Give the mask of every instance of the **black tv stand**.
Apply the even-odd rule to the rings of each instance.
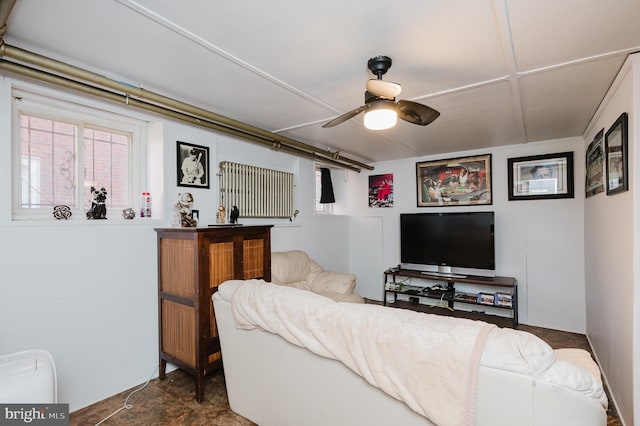
[[[400,307],[432,313],[481,320],[515,328],[518,324],[518,311],[517,280],[513,277],[507,277],[499,276],[491,277],[442,273],[394,268],[391,268],[384,272],[384,297],[383,302],[384,306]],[[438,303],[430,304],[426,301],[438,299]],[[497,314],[502,311],[509,312],[509,316]],[[412,279],[416,279],[418,283],[412,283]]]

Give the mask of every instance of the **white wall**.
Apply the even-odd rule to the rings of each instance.
[[[613,395],[621,417],[626,424],[631,425],[640,414],[633,410],[640,410],[640,385],[637,378],[640,373],[640,353],[638,346],[640,295],[634,289],[640,288],[637,257],[640,242],[639,229],[640,221],[637,217],[640,190],[635,172],[638,166],[640,153],[636,148],[639,142],[637,113],[640,100],[640,56],[635,55],[634,59],[627,61],[585,134],[585,145],[592,141],[596,133],[603,128],[605,132],[625,110],[629,115],[629,191],[610,196],[603,192],[586,199],[584,211],[585,219],[585,259],[587,318],[587,334]]]
[[[411,212],[478,210],[496,212],[496,274],[517,277],[519,288],[520,323],[581,333],[585,332],[584,264],[583,255],[584,144],[582,137],[523,144],[474,152],[452,153],[447,155],[377,163],[374,171],[359,173],[350,172],[344,188],[339,189],[345,193],[335,197],[348,200],[339,206],[340,213],[358,217],[370,217],[381,218],[379,224],[371,224],[360,231],[352,229],[350,244],[354,249],[350,252],[352,272],[369,277],[364,281],[359,279],[360,292],[367,297],[382,300],[383,270],[399,263],[399,213]],[[415,162],[420,161],[486,153],[492,153],[493,206],[481,206],[437,208],[416,208]],[[523,201],[507,201],[507,158],[561,152],[574,151],[575,199]],[[368,208],[368,176],[387,173],[394,174],[394,206],[390,208]],[[375,230],[382,235],[381,241],[365,229]]]
[[[383,296],[383,276],[380,269],[385,265],[384,258],[384,239],[383,218],[379,216],[353,216],[350,218],[349,235],[349,247],[350,259],[349,271],[357,275],[356,286],[356,292],[367,298],[375,300],[382,300]]]
[[[36,223],[11,221],[11,113],[10,80],[3,77],[0,81],[0,168],[3,177],[0,181],[0,241],[2,245],[0,289],[0,354],[36,348],[48,349],[56,362],[59,381],[59,401],[68,403],[73,411],[145,382],[150,376],[157,376],[158,356],[156,235],[153,228],[168,226],[177,194],[186,190],[192,192],[203,224],[214,223],[218,202],[217,163],[222,160],[237,161],[296,173],[297,208],[302,212],[296,225],[287,220],[265,221],[261,223],[277,223],[271,232],[275,250],[302,248],[318,256],[326,266],[342,270],[348,269],[348,217],[314,218],[314,166],[312,162],[205,130],[117,108],[91,99],[89,103],[156,121],[150,127],[151,151],[158,148],[150,160],[148,186],[152,188],[154,219],[128,222],[83,220],[79,217],[67,222],[53,220]],[[176,140],[210,147],[211,158],[210,190],[176,187]],[[113,220],[120,213],[109,211],[107,216]]]
[[[38,348],[48,350],[55,359],[58,374],[60,402],[69,402],[71,411],[144,382],[154,371],[158,363],[155,238],[151,224],[114,225],[101,222],[92,225],[8,226],[1,227],[3,253],[0,264],[2,270],[0,306],[0,354]]]

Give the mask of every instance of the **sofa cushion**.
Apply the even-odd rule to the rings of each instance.
[[[306,290],[328,297],[336,301],[343,302],[364,303],[363,297],[354,293],[356,276],[352,274],[326,271],[303,251],[297,250],[282,252],[271,252],[271,283]]]
[[[311,271],[310,259],[307,254],[301,251],[294,250],[285,252],[273,252],[271,255],[271,278],[274,283],[281,284],[295,283],[301,281],[306,281]]]
[[[342,273],[327,271],[321,271],[313,276],[309,281],[309,283],[311,290],[317,293],[326,293],[328,292],[342,294],[348,294],[353,292],[355,285],[356,276],[351,274]]]

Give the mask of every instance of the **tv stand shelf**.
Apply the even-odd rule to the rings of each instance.
[[[433,273],[414,270],[392,268],[384,272],[384,305],[388,306],[388,296],[392,296],[391,306],[411,307],[417,305],[421,307],[428,306],[422,302],[422,298],[440,300],[434,307],[441,307],[427,312],[484,320],[491,323],[498,318],[510,318],[488,313],[478,312],[477,307],[481,306],[498,312],[503,311],[510,311],[511,326],[516,329],[518,322],[518,311],[517,280],[512,277],[498,276],[494,277]],[[421,280],[434,281],[440,283],[429,286],[420,286],[405,284],[406,278],[413,278]],[[410,301],[402,301],[398,299],[398,294],[408,297]]]

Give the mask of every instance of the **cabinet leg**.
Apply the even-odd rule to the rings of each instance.
[[[159,366],[159,379],[161,379],[161,380],[165,378],[166,368],[166,361],[162,359],[160,359]]]
[[[196,381],[196,398],[197,402],[202,402],[204,398],[204,376],[201,374],[197,374]]]

